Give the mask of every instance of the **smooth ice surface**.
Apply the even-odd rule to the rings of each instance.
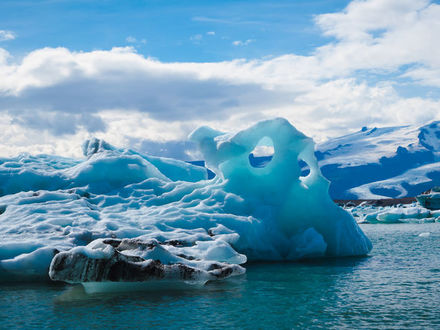
[[[45,276],[52,255],[62,256],[59,250],[92,263],[94,259],[111,260],[108,247],[101,239],[135,239],[153,247],[145,250],[141,247],[120,250],[121,254],[133,253],[130,260],[158,260],[164,265],[182,264],[202,271],[211,271],[225,264],[238,265],[250,260],[294,260],[308,257],[364,255],[370,251],[371,243],[358,226],[351,215],[333,203],[328,194],[328,182],[321,174],[315,158],[313,141],[298,131],[283,118],[261,122],[237,134],[225,134],[206,127],[197,129],[190,138],[198,144],[208,167],[216,173],[216,178],[207,181],[207,169],[176,160],[146,156],[130,150],[118,149],[101,140],[93,139],[85,142],[82,148],[87,159],[81,161],[50,156],[21,155],[15,158],[0,160],[0,278],[7,279],[33,275]],[[272,140],[274,148],[274,157],[265,167],[255,168],[249,163],[249,155],[263,138]],[[310,167],[310,173],[303,177],[297,161],[303,161]],[[237,265],[231,275],[242,273]]]

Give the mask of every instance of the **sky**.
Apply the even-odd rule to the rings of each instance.
[[[98,0],[1,0],[0,5],[0,156],[9,157],[23,152],[55,154],[81,158],[81,142],[96,135],[119,147],[127,147],[151,154],[187,159],[198,159],[198,155],[186,138],[197,126],[206,125],[222,131],[236,131],[266,118],[285,117],[296,127],[319,142],[335,136],[351,133],[367,126],[422,125],[440,118],[440,3],[425,0],[285,1],[185,1],[134,0],[130,1]]]

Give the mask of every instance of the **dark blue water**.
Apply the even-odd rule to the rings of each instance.
[[[246,277],[229,282],[211,284],[200,290],[157,292],[135,292],[87,295],[80,286],[29,284],[0,285],[0,328],[139,328],[219,328],[223,327],[244,328],[378,328],[440,328],[440,223],[428,224],[362,225],[363,229],[372,240],[374,248],[369,257],[311,261],[299,263],[271,263],[248,265]]]

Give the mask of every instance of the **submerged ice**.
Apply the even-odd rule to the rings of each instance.
[[[333,203],[328,194],[328,182],[321,174],[315,158],[313,141],[298,131],[284,118],[261,122],[236,134],[226,134],[203,126],[191,134],[190,139],[197,143],[209,169],[216,174],[215,179],[207,180],[207,169],[176,160],[143,155],[131,150],[118,149],[101,140],[93,139],[85,142],[83,149],[86,159],[82,161],[50,156],[20,155],[14,159],[0,159],[0,280],[44,277],[70,282],[141,281],[155,280],[202,283],[244,273],[243,263],[254,260],[294,260],[310,257],[364,255],[370,251],[372,245],[350,214]],[[272,140],[274,151],[273,159],[263,167],[253,167],[249,161],[249,155],[263,138]],[[306,163],[310,170],[307,176],[301,176],[300,161]]]

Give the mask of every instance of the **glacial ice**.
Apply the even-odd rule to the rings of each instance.
[[[426,207],[432,210],[440,210],[440,188],[438,187],[434,187],[433,191],[427,194],[422,194],[416,197],[418,202],[425,207]]]
[[[47,276],[48,270],[52,279],[70,282],[145,281],[154,280],[198,283],[243,274],[243,263],[255,260],[296,260],[310,257],[366,255],[372,246],[351,215],[333,203],[328,194],[328,182],[321,174],[315,158],[313,141],[295,129],[288,121],[280,118],[261,122],[235,134],[226,134],[203,126],[191,134],[190,139],[197,143],[209,169],[217,173],[215,178],[207,181],[207,169],[176,160],[143,155],[131,150],[118,149],[101,140],[93,139],[85,142],[82,148],[87,159],[82,161],[46,155],[34,156],[25,154],[11,159],[0,159],[0,280]],[[272,140],[274,149],[273,159],[263,167],[253,167],[249,161],[249,155],[262,138]],[[310,167],[308,176],[301,176],[300,159]]]
[[[436,185],[440,185],[440,121],[435,121],[421,126],[410,126],[366,128],[354,133],[340,137],[332,138],[325,142],[317,145],[316,154],[323,175],[331,181],[330,194],[333,199],[371,199],[390,198],[413,197]]]
[[[346,210],[351,213],[356,220],[360,223],[381,223],[385,224],[394,223],[419,223],[440,222],[440,210],[435,211],[427,209],[419,204],[414,202],[414,203],[404,205],[386,206],[375,206],[366,204],[362,204],[354,207],[347,207]]]

